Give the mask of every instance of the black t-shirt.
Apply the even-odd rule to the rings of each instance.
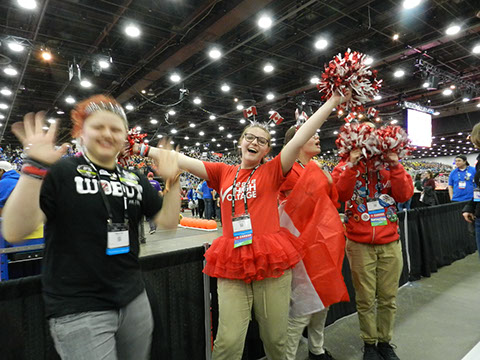
[[[43,262],[43,290],[47,317],[57,317],[74,313],[117,309],[126,305],[143,291],[144,287],[138,260],[139,255],[138,226],[142,215],[153,217],[162,208],[162,199],[144,176],[122,169],[119,180],[116,171],[104,169],[95,165],[100,175],[102,185],[112,210],[113,223],[124,223],[124,199],[122,193],[126,193],[128,200],[128,211],[130,252],[123,254],[110,256],[106,255],[107,243],[107,225],[108,213],[100,192],[94,169],[89,166],[83,157],[63,159],[53,165],[43,183],[40,196],[40,206],[47,218],[45,226],[45,256]]]

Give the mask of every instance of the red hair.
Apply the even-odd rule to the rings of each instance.
[[[75,138],[79,136],[84,124],[86,118],[92,114],[89,112],[87,110],[88,105],[92,103],[98,104],[105,103],[110,103],[114,105],[121,106],[113,97],[108,96],[99,94],[100,95],[94,95],[79,103],[75,107],[71,112],[71,117],[73,124],[72,132],[72,136]],[[128,127],[127,123],[126,125],[127,129]]]

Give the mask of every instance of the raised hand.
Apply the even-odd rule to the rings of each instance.
[[[399,162],[398,154],[397,154],[393,152],[388,152],[386,155],[386,159],[388,163],[392,166],[396,166]]]
[[[350,154],[349,161],[354,165],[356,165],[359,161],[362,155],[361,149],[356,149],[350,152]]]
[[[342,96],[337,93],[336,93],[332,96],[332,100],[335,102],[336,106],[337,106],[350,100],[352,96],[352,92],[351,89],[347,89],[346,94],[343,96]]]
[[[155,161],[157,166],[157,174],[166,180],[169,180],[174,183],[176,180],[177,176],[181,171],[178,166],[178,147],[174,150],[170,143],[170,138],[166,138],[161,140],[158,144],[159,151],[156,151],[152,157]]]
[[[63,144],[60,148],[55,149],[55,137],[57,125],[54,122],[46,133],[43,129],[44,125],[45,112],[32,113],[25,114],[23,122],[17,122],[12,125],[12,131],[22,144],[24,148],[24,153],[31,158],[47,165],[51,165],[62,157],[65,153],[67,149],[67,144]]]

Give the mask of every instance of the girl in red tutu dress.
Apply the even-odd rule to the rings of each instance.
[[[350,98],[350,92],[347,97],[334,96],[325,103],[299,130],[279,155],[269,162],[263,160],[269,152],[271,138],[268,128],[258,123],[254,123],[246,127],[239,140],[239,147],[241,151],[241,164],[236,166],[219,163],[204,162],[179,154],[179,167],[199,177],[207,180],[208,185],[220,194],[223,226],[223,235],[215,240],[205,255],[207,262],[204,272],[210,276],[218,278],[219,327],[214,344],[213,359],[237,360],[241,359],[252,308],[254,309],[265,351],[270,360],[284,360],[291,286],[291,268],[297,264],[303,256],[301,243],[287,230],[280,227],[277,205],[277,200],[279,189],[293,165],[300,149],[326,120],[332,109]],[[155,152],[164,150],[151,147],[150,154],[155,156]]]

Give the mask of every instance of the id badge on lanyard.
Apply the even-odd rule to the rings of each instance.
[[[474,202],[480,202],[480,189],[476,188],[473,193],[473,198]]]
[[[465,189],[466,187],[466,181],[459,181],[458,186],[459,189]]]
[[[106,255],[115,255],[127,253],[130,251],[129,242],[129,230],[128,224],[118,223],[114,223],[110,224],[107,224],[108,236],[107,240],[107,244]]]
[[[252,244],[253,237],[253,233],[250,216],[248,215],[241,215],[232,219],[233,230],[234,242],[234,248],[235,248],[247,245]]]
[[[388,224],[385,209],[380,203],[381,202],[374,200],[376,201],[371,201],[367,202],[367,206],[370,222],[372,227],[389,225]]]

